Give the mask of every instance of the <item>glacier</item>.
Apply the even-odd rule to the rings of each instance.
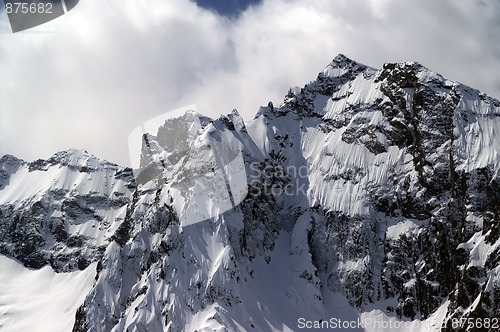
[[[236,110],[213,120],[188,108],[168,119],[158,118],[135,135],[131,147],[138,153],[133,169],[101,160],[82,150],[62,151],[47,160],[27,162],[6,154],[0,160],[0,278],[16,286],[0,288],[0,328],[21,332],[31,322],[31,331],[45,331],[51,324],[39,321],[40,306],[25,306],[15,295],[26,290],[16,276],[25,276],[31,285],[53,282],[40,295],[52,314],[61,310],[60,330],[87,331],[269,331],[327,330],[349,326],[355,331],[494,331],[500,327],[500,257],[499,253],[500,183],[500,101],[463,84],[447,79],[416,62],[385,64],[382,69],[371,68],[340,54],[304,88],[290,88],[281,106],[261,106],[253,120],[245,123]],[[50,299],[62,298],[60,305]]]

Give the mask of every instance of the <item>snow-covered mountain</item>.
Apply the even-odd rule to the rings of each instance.
[[[0,280],[9,280],[9,287],[0,287],[0,329],[23,331],[19,321],[32,322],[33,330],[48,330],[48,321],[64,314],[63,331],[72,317],[73,331],[270,331],[325,330],[350,324],[354,331],[497,331],[500,326],[500,102],[465,85],[451,81],[417,63],[387,64],[379,71],[338,55],[312,83],[289,91],[282,105],[261,107],[252,121],[245,123],[236,111],[213,121],[192,111],[164,122],[156,131],[143,135],[140,169],[134,171],[106,162],[77,149],[55,154],[52,158],[29,163],[7,155],[0,160],[0,250],[2,262]],[[45,277],[79,289],[72,293],[51,283],[38,291],[41,304],[51,309],[45,318],[34,310],[22,310],[14,294],[25,291],[21,280],[47,285]],[[64,293],[66,301],[52,301]],[[16,282],[16,275],[27,276]]]

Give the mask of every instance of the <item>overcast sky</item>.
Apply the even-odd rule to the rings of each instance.
[[[70,148],[82,148],[99,157],[124,165],[129,164],[127,135],[141,123],[164,112],[189,104],[196,104],[199,112],[215,117],[237,108],[247,121],[252,119],[259,106],[272,101],[278,106],[290,86],[302,86],[311,80],[340,52],[364,64],[379,68],[386,62],[417,61],[449,78],[477,88],[495,97],[500,98],[500,2],[493,0],[462,1],[450,0],[265,0],[249,7],[239,15],[229,18],[199,7],[190,0],[81,0],[78,6],[67,14],[49,23],[23,33],[12,34],[5,13],[0,13],[0,156],[9,153],[29,161],[50,157],[53,153]]]

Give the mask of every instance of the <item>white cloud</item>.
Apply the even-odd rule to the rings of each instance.
[[[418,61],[452,79],[459,80],[500,98],[499,58],[500,49],[497,45],[500,35],[498,21],[500,6],[493,2],[477,1],[328,0],[268,0],[257,6],[252,6],[237,19],[229,20],[202,9],[187,0],[106,0],[84,0],[67,15],[26,33],[6,34],[5,19],[0,24],[0,78],[0,154],[11,153],[28,160],[48,157],[58,150],[74,147],[86,149],[100,157],[122,164],[128,164],[127,135],[137,125],[150,118],[183,105],[197,103],[198,110],[215,117],[236,107],[248,121],[260,106],[271,100],[278,105],[290,85],[302,85],[315,78],[317,73],[339,52],[374,67],[393,61]]]

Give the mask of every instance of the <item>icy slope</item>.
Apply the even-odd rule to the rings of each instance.
[[[132,171],[99,160],[81,151],[60,152],[48,161],[27,163],[7,155],[0,161],[0,251],[36,269],[48,263],[58,271],[74,271],[97,261],[95,282],[75,316],[74,331],[296,331],[308,326],[332,327],[336,320],[361,321],[360,331],[437,331],[467,330],[456,326],[461,317],[483,322],[487,318],[500,317],[499,235],[500,197],[499,160],[500,102],[460,83],[448,80],[417,63],[386,64],[379,70],[362,65],[339,54],[314,81],[301,88],[291,88],[281,106],[261,107],[253,121],[245,124],[236,111],[214,120],[192,112],[177,115],[142,137],[140,167],[132,178]],[[494,323],[485,330],[495,331]]]
[[[30,270],[19,263],[0,254],[0,330],[15,332],[31,331],[35,332],[70,331],[74,323],[75,314],[79,306],[83,303],[85,296],[91,289],[94,281],[96,263],[89,266],[83,271],[67,273],[55,273],[48,265],[39,270]]]

